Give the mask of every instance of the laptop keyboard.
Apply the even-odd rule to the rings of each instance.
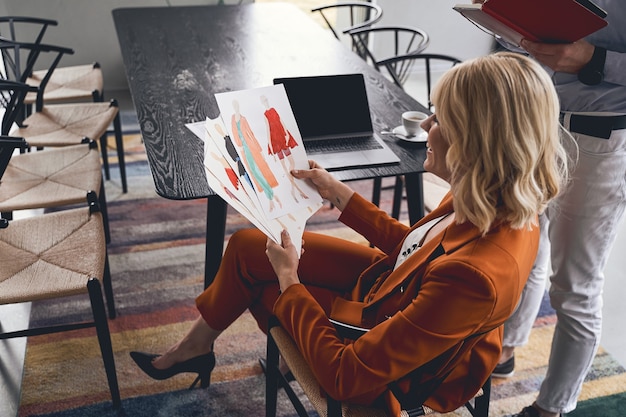
[[[308,154],[324,153],[331,152],[342,152],[359,151],[381,149],[382,147],[380,143],[372,136],[367,136],[363,137],[356,137],[339,139],[323,140],[314,140],[305,142],[305,147]]]

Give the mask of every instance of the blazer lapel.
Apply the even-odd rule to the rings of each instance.
[[[440,245],[443,249],[444,255],[454,251],[468,242],[477,238],[481,235],[477,228],[470,223],[466,222],[462,224],[454,223],[448,227],[441,233],[437,237],[430,240],[392,272],[379,287],[374,296],[367,305],[370,305],[379,301],[395,291],[398,287],[404,284],[407,279],[413,279],[417,276],[422,276],[427,265],[433,258],[441,254],[434,254]],[[421,225],[433,219],[440,217],[453,211],[451,194],[448,193],[437,208],[418,222],[410,229],[409,233]],[[401,242],[390,257],[394,264],[402,246]]]

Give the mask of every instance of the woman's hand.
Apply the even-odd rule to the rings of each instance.
[[[268,237],[266,245],[266,254],[278,278],[281,292],[286,290],[289,286],[300,283],[297,272],[299,261],[296,249],[291,240],[289,233],[285,229],[281,233],[281,246]]]
[[[308,179],[312,185],[315,186],[321,197],[331,202],[340,210],[344,208],[354,193],[352,189],[345,184],[339,181],[327,171],[312,160],[309,160],[309,170],[294,170],[291,172],[294,177],[300,179]]]

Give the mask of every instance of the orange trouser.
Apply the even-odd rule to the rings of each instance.
[[[266,331],[267,323],[280,292],[277,278],[265,253],[267,237],[257,229],[245,229],[237,232],[230,238],[218,271],[213,282],[196,300],[198,310],[209,326],[216,330],[224,330],[240,316],[246,309],[250,309],[261,330]],[[338,296],[348,294],[355,284],[361,272],[382,256],[382,252],[364,245],[320,234],[305,232],[303,238],[305,251],[301,257],[298,273],[301,281],[324,309],[328,313],[333,300]]]

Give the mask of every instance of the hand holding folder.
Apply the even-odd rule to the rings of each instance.
[[[458,4],[452,8],[484,30],[505,41],[518,46],[523,38],[536,42],[559,43],[569,43],[574,42],[606,26],[606,12],[589,0],[487,0],[482,4]]]

